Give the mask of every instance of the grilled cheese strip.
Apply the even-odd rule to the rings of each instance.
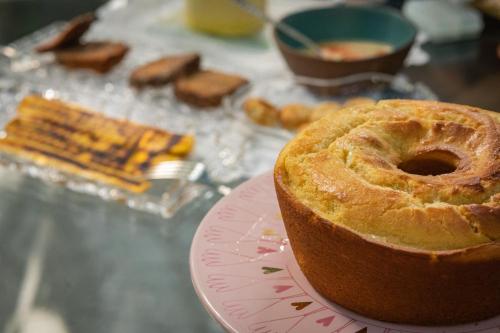
[[[109,118],[101,114],[92,112],[74,105],[55,100],[48,100],[39,96],[28,96],[18,106],[18,116],[5,127],[6,137],[0,140],[0,150],[26,158],[38,163],[126,189],[135,192],[141,192],[147,189],[150,184],[144,177],[146,172],[154,164],[164,161],[182,158],[192,150],[194,140],[193,136],[173,134],[153,127],[136,124],[129,121]]]

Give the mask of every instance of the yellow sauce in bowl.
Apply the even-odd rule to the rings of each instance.
[[[393,50],[393,46],[389,44],[380,42],[354,40],[352,41],[332,41],[320,43],[321,55],[325,60],[340,61],[356,61],[385,55],[391,53]]]

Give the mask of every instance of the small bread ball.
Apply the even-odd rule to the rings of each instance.
[[[373,105],[377,102],[374,99],[366,97],[354,97],[348,99],[344,102],[343,106],[347,107],[350,106],[361,105],[365,105],[370,104],[368,105]]]
[[[263,99],[259,98],[247,98],[243,105],[243,108],[247,116],[254,122],[261,125],[266,126],[274,126],[278,124],[279,118],[279,110],[269,102]]]
[[[282,107],[280,114],[280,119],[281,123],[285,128],[290,129],[296,129],[302,125],[309,122],[313,109],[305,104],[289,104]]]
[[[335,102],[325,102],[316,106],[313,110],[310,117],[310,122],[315,121],[330,113],[339,109],[341,105]]]
[[[296,130],[297,133],[299,133],[306,129],[309,126],[310,122],[306,123],[304,123],[299,126]]]

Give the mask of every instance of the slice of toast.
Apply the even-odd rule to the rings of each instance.
[[[85,68],[94,70],[100,73],[104,73],[110,70],[124,58],[129,49],[127,45],[119,42],[100,41],[98,42],[89,42],[66,48],[55,52],[56,60],[63,65],[70,68]]]
[[[86,13],[75,18],[70,21],[63,29],[59,34],[55,36],[51,39],[40,44],[35,48],[36,51],[41,53],[61,49],[78,44],[80,39],[83,35],[90,27],[92,23],[96,20],[96,16],[92,13]]]
[[[129,81],[131,85],[140,88],[147,86],[161,86],[169,83],[182,76],[191,74],[199,70],[200,62],[200,58],[199,54],[193,53],[189,53],[163,57],[159,59],[140,66],[133,71],[130,76]]]
[[[200,107],[211,107],[220,105],[224,97],[233,93],[239,88],[248,83],[248,80],[240,76],[228,74],[211,70],[202,70],[189,76],[178,79],[175,84],[175,94],[178,99],[189,104]]]

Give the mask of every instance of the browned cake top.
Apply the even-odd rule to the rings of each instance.
[[[37,52],[46,52],[51,51],[78,44],[79,40],[83,35],[87,31],[91,25],[96,19],[95,15],[92,13],[88,13],[79,16],[70,21],[63,29],[60,33],[49,40],[44,42],[36,47]]]
[[[394,100],[386,100],[376,104],[350,107],[332,113],[309,126],[287,145],[280,155],[275,169],[283,176],[283,182],[301,202],[323,218],[369,237],[394,244],[429,250],[447,250],[500,241],[500,114],[471,107],[437,102]]]

